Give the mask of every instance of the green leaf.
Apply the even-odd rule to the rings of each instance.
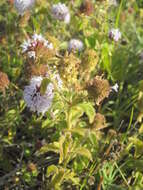
[[[81,136],[85,136],[85,135],[87,131],[87,129],[78,127],[74,128],[73,128],[69,130],[72,134],[73,133],[77,134]]]
[[[48,167],[46,172],[46,176],[49,177],[51,175],[58,173],[58,168],[54,165],[52,165]]]
[[[92,161],[92,156],[90,152],[87,148],[81,147],[82,148],[78,148],[76,151],[76,154],[80,154],[79,155],[87,157],[88,159]]]
[[[128,189],[130,190],[142,190],[143,189],[143,185],[135,185],[137,186],[133,186]]]
[[[142,134],[143,134],[143,124],[141,124],[141,127],[139,129],[139,133]]]
[[[70,150],[72,143],[72,139],[70,134],[65,134],[67,135],[63,135],[60,137],[59,146],[60,144],[59,150],[60,148],[60,154],[59,163],[61,164],[63,161],[64,163],[68,161],[70,157]]]
[[[61,168],[56,175],[54,175],[52,179],[51,184],[50,186],[53,187],[57,188],[57,186],[60,186],[64,178],[65,172],[66,171],[62,168]]]
[[[79,107],[82,108],[82,109],[87,115],[89,119],[89,123],[92,123],[94,120],[95,114],[95,110],[91,103],[90,102],[87,102],[79,104]]]
[[[129,158],[128,160],[125,168],[129,168],[135,170],[133,171],[143,172],[143,166],[142,168],[143,164],[143,159]]]
[[[128,139],[134,144],[135,148],[135,157],[138,157],[143,154],[143,142],[135,137],[132,137]]]
[[[67,180],[71,180],[73,183],[77,185],[78,183],[79,185],[79,178],[74,176],[76,176],[76,174],[75,173],[69,170],[68,170],[65,175],[65,179]]]
[[[143,80],[142,80],[140,81],[139,82],[139,90],[143,92]]]
[[[59,143],[57,142],[52,142],[54,143],[47,144],[42,147],[41,148],[38,152],[35,153],[38,155],[40,155],[50,151],[52,151],[56,153],[59,153]]]
[[[80,117],[85,113],[87,114],[85,115],[87,115],[89,119],[89,123],[92,123],[94,120],[95,115],[95,111],[94,108],[90,102],[84,102],[79,104],[78,104],[72,107],[69,113],[69,122],[71,126],[74,126],[77,122]]]
[[[112,46],[108,46],[110,45],[108,43],[104,43],[102,46],[102,65],[103,69],[107,71],[110,76],[111,74],[111,60],[110,59]]]
[[[63,146],[63,144],[65,140],[65,136],[63,134],[60,138],[59,143],[59,148],[60,154],[59,163],[62,163],[64,159]]]
[[[49,127],[50,127],[50,125],[52,121],[48,118],[46,120],[42,122],[42,128]]]
[[[40,90],[40,92],[43,96],[45,94],[48,84],[51,82],[50,79],[46,78],[44,78],[41,83]]]
[[[84,112],[83,111],[80,107],[76,106],[75,106],[71,108],[69,115],[69,122],[71,126],[73,126],[77,123],[78,119],[82,116]]]

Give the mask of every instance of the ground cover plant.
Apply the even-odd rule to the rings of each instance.
[[[129,190],[143,190],[143,126],[142,122],[143,114],[143,20],[143,5],[142,0],[51,0],[0,0],[0,7],[0,190],[7,190]]]

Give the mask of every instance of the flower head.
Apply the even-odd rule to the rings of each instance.
[[[53,44],[52,43],[48,43],[50,42],[44,38],[40,33],[40,35],[36,34],[34,34],[33,36],[26,41],[25,40],[21,46],[22,50],[23,53],[27,53],[27,54],[29,58],[34,58],[35,60],[36,56],[36,49],[40,47],[40,49],[42,48],[46,48],[50,50],[54,49],[53,48]]]
[[[47,110],[51,107],[54,95],[54,86],[51,81],[48,85],[47,84],[46,90],[44,94],[41,93],[41,85],[44,78],[40,76],[36,77],[33,77],[30,82],[30,85],[26,86],[25,85],[24,92],[24,99],[28,108],[30,108],[31,111],[44,114]],[[58,87],[61,88],[62,84],[62,82],[59,75],[57,74],[56,73],[53,77],[53,79],[57,81]],[[48,74],[47,77],[48,79]]]
[[[111,90],[115,90],[113,91],[118,92],[119,86],[117,83],[115,85],[111,87]]]
[[[114,28],[110,30],[109,33],[109,38],[113,39],[116,43],[117,42],[121,39],[121,31],[120,33],[119,29],[114,29]]]
[[[68,8],[65,4],[59,3],[58,4],[54,4],[52,7],[52,14],[54,18],[58,20],[63,21],[67,24],[70,22],[70,13]]]
[[[71,39],[69,42],[68,46],[68,50],[71,51],[79,51],[79,52],[83,50],[83,45],[82,41],[81,41],[77,39]]]
[[[14,5],[20,15],[23,15],[25,11],[29,10],[30,9],[31,9],[35,2],[35,0],[14,0]]]

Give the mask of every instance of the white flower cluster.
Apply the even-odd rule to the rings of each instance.
[[[14,5],[20,15],[23,15],[25,11],[29,10],[30,9],[31,9],[35,2],[35,0],[14,0]]]
[[[120,33],[119,29],[114,29],[114,28],[110,30],[109,33],[109,37],[115,41],[116,42],[118,42],[121,38],[121,31]]]
[[[28,57],[30,58],[34,58],[34,59],[36,58],[36,54],[35,49],[37,47],[38,43],[40,43],[44,46],[49,49],[53,49],[53,45],[52,43],[48,43],[50,42],[44,38],[40,33],[40,35],[36,34],[35,34],[33,35],[32,36],[32,37],[26,41],[23,41],[25,42],[21,45],[22,51],[23,53],[27,53]]]
[[[81,41],[77,39],[71,39],[69,42],[68,47],[68,51],[79,51],[79,52],[83,50],[83,45],[82,41]]]
[[[70,22],[70,13],[68,8],[65,4],[59,3],[58,4],[54,4],[52,7],[52,14],[54,18],[58,20],[63,21],[67,24]]]
[[[33,77],[30,82],[30,84],[31,85],[25,86],[24,93],[24,99],[28,108],[30,108],[31,111],[36,112],[39,114],[41,113],[43,114],[51,107],[54,95],[54,84],[53,86],[52,82],[47,85],[47,87],[46,91],[44,95],[41,95],[40,90],[40,88],[42,81],[44,78],[40,76],[36,77]],[[62,82],[59,75],[57,74],[55,74],[53,78],[53,79],[57,81],[58,87],[61,88],[62,86]]]

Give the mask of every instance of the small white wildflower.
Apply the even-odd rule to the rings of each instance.
[[[14,5],[20,15],[23,15],[25,11],[31,9],[35,2],[35,0],[14,0]]]
[[[119,86],[117,83],[115,85],[111,87],[111,90],[115,90],[113,91],[118,92]]]
[[[83,45],[82,41],[81,41],[77,39],[71,39],[69,42],[68,46],[68,50],[71,51],[82,51],[83,49]]]
[[[52,7],[52,14],[54,18],[58,20],[63,21],[67,24],[70,22],[70,13],[68,7],[66,5],[59,2],[58,4],[54,4]]]
[[[25,40],[21,46],[22,50],[23,53],[27,53],[27,54],[29,58],[34,58],[35,60],[36,56],[36,51],[35,51],[38,44],[39,43],[40,43],[44,46],[49,49],[53,49],[53,45],[52,43],[48,43],[50,42],[44,38],[40,33],[40,35],[36,34],[34,34],[33,36],[26,41]]]
[[[108,0],[108,4],[112,6],[118,6],[117,0]]]
[[[109,37],[115,41],[116,42],[118,42],[121,38],[121,31],[120,33],[119,29],[114,29],[114,28],[110,30],[109,33]]]
[[[23,95],[24,97],[24,99],[28,108],[30,108],[31,111],[36,112],[39,114],[41,113],[43,114],[51,107],[54,95],[54,86],[51,81],[49,84],[48,84],[44,95],[41,95],[40,90],[40,88],[42,81],[44,78],[40,76],[37,77],[33,77],[30,82],[30,85],[26,86],[25,86]],[[56,73],[53,77],[53,79],[57,81],[58,87],[61,88],[62,86],[62,82],[59,75],[57,74]]]

